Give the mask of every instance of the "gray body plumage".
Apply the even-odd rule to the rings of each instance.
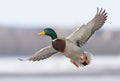
[[[81,57],[82,54],[83,56],[84,51],[82,50],[83,49],[79,47],[68,39],[66,39],[66,46],[64,54],[65,56],[75,61],[78,61]]]

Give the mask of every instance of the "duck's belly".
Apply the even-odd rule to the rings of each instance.
[[[79,47],[70,41],[68,40],[66,40],[66,45],[64,55],[69,58],[73,60],[77,60],[81,58],[81,55],[85,52],[82,50],[83,49]]]

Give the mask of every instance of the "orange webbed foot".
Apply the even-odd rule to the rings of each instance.
[[[78,68],[79,68],[79,64],[78,66],[77,63],[74,61],[71,62]]]

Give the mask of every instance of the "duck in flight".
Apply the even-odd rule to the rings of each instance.
[[[100,11],[97,7],[97,12],[94,18],[86,24],[81,26],[82,27],[77,28],[72,34],[67,37],[61,39],[60,40],[57,36],[56,32],[51,28],[46,28],[41,32],[40,32],[37,34],[41,36],[45,35],[50,36],[52,40],[52,44],[51,45],[41,49],[32,56],[26,60],[33,61],[39,61],[47,58],[59,52],[66,56],[66,57],[70,58],[71,63],[72,63],[77,67],[81,66],[85,66],[89,64],[91,60],[91,53],[87,52],[82,49],[82,47],[95,32],[97,30],[101,28],[105,22],[107,18],[107,14],[101,7]],[[18,59],[21,60],[23,59]]]

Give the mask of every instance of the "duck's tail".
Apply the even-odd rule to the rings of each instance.
[[[93,57],[91,53],[87,52],[84,52],[83,56],[87,57],[86,58],[86,60],[87,64],[85,65],[87,65],[90,64]],[[88,61],[88,62],[87,63],[87,61]]]
[[[84,52],[83,55],[82,55],[80,60],[78,61],[80,62],[79,66],[85,66],[91,63],[92,57],[93,57],[91,53],[88,52]]]

